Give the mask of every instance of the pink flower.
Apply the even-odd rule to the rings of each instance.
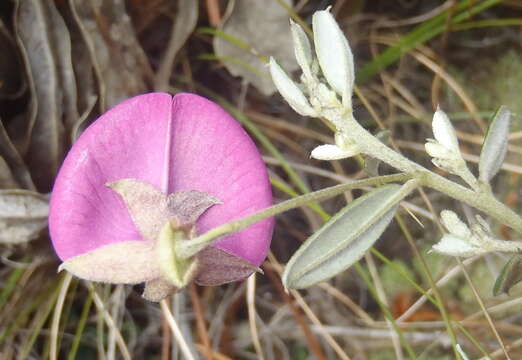
[[[203,285],[215,285],[242,279],[250,275],[266,257],[272,235],[273,219],[264,220],[238,233],[222,238],[190,259],[176,259],[175,244],[180,241],[189,241],[194,236],[231,220],[245,216],[271,205],[272,199],[266,168],[253,142],[237,121],[211,101],[193,94],[179,94],[173,97],[165,93],[150,93],[129,99],[108,111],[87,128],[69,152],[56,178],[50,204],[49,227],[54,248],[63,263],[60,267],[83,279],[114,283],[145,283],[144,298],[157,301],[193,280]]]

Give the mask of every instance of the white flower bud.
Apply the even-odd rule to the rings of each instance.
[[[432,157],[435,158],[446,159],[450,159],[455,157],[455,154],[449,149],[443,145],[429,138],[427,143],[426,141],[425,148],[426,152]]]
[[[315,51],[323,74],[329,84],[338,94],[342,96],[342,101],[345,106],[351,103],[351,99],[354,81],[354,66],[353,55],[347,40],[334,18],[328,10],[315,12],[312,19],[313,27]]]
[[[432,126],[434,135],[436,140],[429,139],[425,145],[426,152],[433,157],[432,162],[438,167],[460,177],[474,189],[478,189],[478,184],[474,175],[469,171],[460,151],[456,134],[454,129],[447,115],[438,107],[433,118]]]
[[[433,117],[432,126],[434,135],[436,140],[445,147],[459,154],[460,154],[459,146],[458,141],[454,128],[445,112],[438,107]]]
[[[293,40],[294,48],[295,55],[297,62],[301,68],[305,78],[310,79],[312,78],[312,72],[311,68],[313,59],[312,55],[311,46],[308,38],[302,27],[290,19],[291,31],[292,36]]]
[[[443,210],[440,215],[441,216],[442,222],[446,229],[452,234],[460,238],[464,239],[468,239],[472,237],[472,233],[468,226],[464,222],[460,220],[457,214],[452,211],[448,210]]]
[[[359,152],[358,148],[355,145],[350,147],[342,148],[336,145],[330,144],[322,145],[317,147],[312,151],[311,156],[312,158],[320,160],[338,160],[357,155]]]
[[[483,253],[484,251],[465,240],[460,238],[453,235],[448,234],[443,236],[441,240],[437,244],[433,245],[432,250],[439,253],[446,255],[455,256],[468,257]]]
[[[311,106],[301,90],[291,79],[271,56],[269,64],[270,72],[274,83],[279,92],[292,108],[301,115],[316,117],[317,115],[316,111]]]

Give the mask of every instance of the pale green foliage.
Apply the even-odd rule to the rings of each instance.
[[[511,110],[513,114],[522,114],[522,103],[521,99],[522,89],[522,57],[519,51],[512,50],[500,55],[497,59],[485,58],[478,58],[476,63],[472,62],[469,67],[456,69],[454,72],[457,79],[462,79],[461,82],[467,84],[466,89],[477,105],[481,109],[488,109],[495,110],[501,103]],[[522,122],[518,121],[514,121],[513,126],[513,131],[517,131],[522,129]],[[462,76],[462,70],[466,71]]]
[[[406,279],[404,275],[399,272],[398,269],[410,278],[415,280],[415,271],[402,260],[397,259],[392,261],[393,265],[384,263],[380,268],[379,273],[385,291],[388,296],[393,297],[401,293],[406,293],[416,291],[410,282]]]

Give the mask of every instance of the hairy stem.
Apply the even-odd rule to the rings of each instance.
[[[512,210],[496,199],[491,191],[486,191],[481,187],[475,191],[447,179],[410,160],[387,146],[377,139],[361,126],[349,115],[344,123],[345,125],[344,133],[349,135],[349,140],[357,144],[363,153],[380,160],[404,173],[399,174],[376,177],[335,186],[297,197],[272,206],[240,219],[235,220],[212,229],[196,238],[186,242],[181,242],[176,245],[176,255],[182,258],[190,258],[220,237],[240,231],[257,222],[297,207],[302,206],[312,201],[318,201],[330,198],[347,191],[368,186],[377,186],[392,182],[401,182],[413,179],[417,180],[416,184],[429,187],[467,204],[483,212],[522,234],[522,218]]]
[[[363,188],[370,186],[378,186],[393,182],[402,182],[413,178],[415,174],[409,174],[403,173],[392,175],[375,177],[343,184],[331,187],[297,197],[277,204],[245,217],[235,220],[212,229],[194,239],[184,242],[179,242],[176,246],[176,255],[182,258],[187,258],[192,256],[218,238],[222,236],[237,232],[257,222],[284,212],[304,205],[312,201],[318,201],[327,199],[350,190]]]
[[[377,139],[350,117],[346,122],[348,128],[345,132],[349,134],[352,141],[356,141],[364,153],[380,160],[397,169],[406,173],[414,173],[416,178],[420,180],[420,185],[430,187],[455,199],[463,202],[483,212],[522,234],[522,218],[512,210],[495,198],[492,192],[479,188],[477,192],[458,184],[432,172],[408,159],[384,144]]]

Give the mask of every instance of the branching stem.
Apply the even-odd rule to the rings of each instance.
[[[449,180],[408,159],[384,144],[355,121],[350,113],[343,121],[344,126],[343,133],[347,134],[350,141],[357,144],[363,153],[379,160],[403,172],[393,175],[375,177],[338,185],[307,194],[282,202],[240,219],[234,220],[210,230],[194,239],[176,244],[176,255],[182,258],[190,258],[207,246],[222,236],[237,232],[255,223],[281,213],[304,205],[312,201],[319,201],[327,199],[350,190],[373,186],[378,186],[393,182],[404,182],[411,179],[416,179],[417,186],[427,186],[475,208],[494,218],[522,234],[522,218],[508,207],[496,199],[491,191],[487,191],[487,187],[480,186],[473,190]],[[506,244],[506,248],[513,248]]]

